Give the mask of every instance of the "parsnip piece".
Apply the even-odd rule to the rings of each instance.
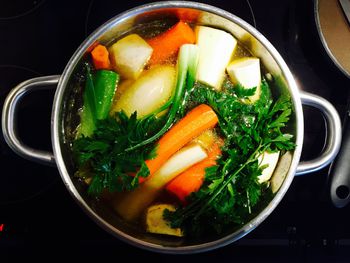
[[[199,60],[197,70],[197,80],[203,83],[211,86],[220,91],[224,77],[225,73],[225,69],[231,59],[232,55],[238,41],[230,34],[222,30],[216,29],[210,27],[202,26],[197,26],[195,30],[196,34],[196,41],[199,48]]]
[[[241,84],[244,88],[249,89],[256,87],[256,91],[254,95],[249,97],[249,100],[245,101],[247,103],[253,103],[260,98],[261,88],[260,89],[261,81],[260,62],[259,58],[251,57],[247,57],[239,59],[233,61],[228,65],[226,69],[231,81],[235,84]]]
[[[168,65],[164,65],[162,66],[156,66],[149,70],[144,72],[140,77],[129,86],[123,92],[112,107],[111,112],[117,112],[122,110],[129,116],[135,111],[137,111],[137,117],[140,118],[154,111],[159,108],[169,100],[175,87],[176,72],[175,67]]]
[[[146,215],[146,231],[152,233],[169,235],[181,237],[183,234],[180,228],[171,228],[167,221],[163,218],[163,214],[165,209],[167,209],[170,211],[175,211],[175,207],[173,205],[169,204],[158,204],[150,206],[147,210]]]
[[[115,70],[124,78],[136,79],[141,73],[151,56],[153,51],[152,47],[143,39],[139,35],[135,34],[131,34],[119,40],[115,43],[109,48],[110,58]]]
[[[193,144],[185,147],[180,150],[171,157],[169,159],[159,170],[137,188],[133,191],[125,194],[122,199],[117,201],[114,205],[114,207],[118,214],[128,221],[132,221],[139,217],[142,212],[151,204],[168,182],[169,182],[178,175],[193,165],[203,160],[207,157],[207,153],[202,147],[197,144]]]
[[[290,152],[286,152],[285,154],[281,156],[274,173],[271,179],[271,189],[273,193],[276,193],[279,189],[284,181],[285,178],[289,170],[292,160],[292,153]]]
[[[258,178],[259,183],[263,183],[269,180],[270,180],[271,177],[274,171],[279,158],[280,152],[278,152],[270,153],[266,151],[261,155],[260,155],[258,159],[259,163],[260,166],[267,165],[268,165],[262,172],[262,173]]]

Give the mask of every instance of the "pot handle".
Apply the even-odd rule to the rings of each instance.
[[[319,96],[305,92],[300,92],[302,104],[314,107],[322,112],[326,122],[326,139],[327,141],[324,149],[321,155],[312,160],[305,161],[301,161],[298,166],[296,171],[296,175],[301,175],[317,171],[323,168],[329,164],[335,158],[339,151],[341,143],[342,132],[340,117],[333,105],[325,99]]]
[[[34,149],[26,145],[22,142],[18,136],[17,131],[17,109],[22,97],[26,95],[27,93],[32,91],[48,89],[59,82],[60,76],[58,75],[39,77],[27,80],[21,83],[11,90],[4,102],[2,113],[2,130],[4,138],[6,142],[13,151],[22,157],[26,159],[34,161],[39,163],[48,165],[55,166],[55,161],[53,153],[40,150]]]

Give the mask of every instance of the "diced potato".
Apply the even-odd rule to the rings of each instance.
[[[196,32],[197,45],[199,46],[199,60],[197,70],[197,80],[203,83],[211,86],[220,91],[224,78],[225,74],[225,69],[231,59],[232,55],[238,41],[230,34],[222,30],[212,28],[203,26],[197,26],[195,30]]]
[[[260,166],[267,165],[269,166],[264,169],[263,169],[262,173],[258,178],[259,183],[262,183],[267,181],[270,180],[271,177],[274,171],[277,164],[279,158],[280,152],[276,152],[270,153],[266,151],[261,155],[260,155],[258,159],[259,163]]]
[[[115,210],[125,219],[129,221],[137,219],[144,210],[153,202],[165,185],[181,173],[193,165],[207,158],[207,153],[202,147],[197,144],[192,144],[181,149],[171,157],[169,159],[163,166],[148,179],[137,188],[131,192],[125,193],[122,199],[117,201],[114,205]]]
[[[175,211],[175,207],[173,205],[169,204],[159,204],[151,206],[147,209],[146,216],[146,231],[152,233],[169,235],[181,237],[183,234],[182,230],[179,228],[171,228],[171,227],[168,223],[163,217],[164,210],[167,209],[170,211]]]
[[[137,111],[137,117],[140,118],[158,109],[168,101],[172,95],[176,84],[176,71],[174,66],[166,65],[161,66],[156,66],[146,71],[135,81],[129,86],[125,90],[115,102],[111,109],[111,113],[123,110],[129,117],[133,112]]]
[[[110,58],[115,70],[124,78],[130,78],[134,79],[138,78],[151,56],[153,51],[152,47],[143,39],[139,35],[135,34],[131,34],[119,40],[115,43],[109,48]]]
[[[239,59],[233,61],[228,65],[226,69],[229,76],[231,80],[234,84],[241,84],[244,88],[249,89],[256,87],[256,91],[254,95],[249,97],[249,100],[245,101],[247,103],[253,103],[260,98],[261,89],[260,87],[261,83],[260,60],[254,57],[247,57]]]

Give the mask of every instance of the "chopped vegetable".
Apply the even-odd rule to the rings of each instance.
[[[201,104],[192,110],[182,119],[177,123],[157,142],[156,147],[156,157],[145,162],[149,170],[151,175],[159,169],[168,159],[172,155],[176,152],[186,144],[206,130],[215,127],[218,121],[218,119],[214,111],[207,105]]]
[[[95,69],[109,69],[111,68],[111,64],[109,58],[109,53],[106,47],[100,44],[99,44],[92,50],[91,55],[92,59]]]
[[[171,228],[167,221],[163,218],[163,214],[165,209],[169,210],[170,211],[175,211],[175,207],[173,205],[169,204],[157,204],[151,206],[147,209],[146,216],[146,231],[150,233],[161,234],[169,235],[173,236],[182,237],[183,235],[182,230],[179,228]]]
[[[113,99],[117,85],[119,81],[119,75],[113,71],[105,70],[97,70],[93,76],[93,80],[95,89],[96,114],[98,120],[104,119],[107,117],[112,105]]]
[[[288,173],[292,160],[292,153],[289,151],[288,151],[282,155],[281,156],[279,159],[279,162],[278,162],[273,175],[271,179],[271,189],[272,193],[276,193],[279,189],[283,183],[285,178]]]
[[[85,88],[83,94],[83,106],[81,114],[81,122],[80,126],[79,133],[87,137],[91,135],[94,131],[96,126],[96,102],[95,89],[92,77],[89,66],[87,66],[86,69],[86,77]]]
[[[148,44],[153,48],[153,52],[150,60],[150,64],[158,64],[166,62],[167,59],[177,53],[182,45],[187,44],[193,44],[195,41],[195,36],[193,31],[190,26],[180,20],[179,22],[165,32],[151,39],[147,40]]]
[[[258,176],[258,181],[259,183],[263,183],[269,180],[270,180],[271,177],[274,171],[277,164],[279,158],[280,152],[274,152],[270,153],[267,151],[266,151],[262,153],[258,158],[259,165],[263,168],[262,173],[262,174]]]
[[[170,99],[174,92],[176,78],[176,71],[174,67],[169,65],[163,65],[154,67],[146,71],[124,91],[120,97],[113,106],[112,112],[123,111],[129,116],[136,111],[139,119],[146,115],[150,114],[164,105]]]
[[[199,59],[197,73],[197,80],[203,83],[215,88],[216,90],[220,90],[225,74],[225,69],[228,64],[230,60],[236,45],[237,41],[231,34],[227,33],[222,30],[212,28],[204,26],[197,26],[195,31],[197,39],[196,42],[199,47]]]
[[[231,80],[234,84],[238,84],[242,86],[242,87],[246,89],[250,89],[254,88],[256,89],[254,95],[248,97],[248,99],[243,102],[249,103],[253,103],[259,99],[261,91],[260,87],[261,83],[260,62],[259,58],[251,57],[243,57],[245,58],[238,59],[233,61],[228,65],[226,69],[229,76]]]
[[[168,159],[156,173],[133,191],[125,194],[121,200],[118,200],[114,206],[115,210],[126,220],[133,220],[139,217],[142,212],[153,202],[165,185],[179,174],[193,165],[201,161],[207,157],[207,154],[201,146],[194,144],[183,148]]]
[[[87,65],[87,70],[85,87],[83,95],[83,106],[81,116],[81,124],[79,132],[85,136],[90,136],[94,131],[96,127],[96,121],[98,120],[105,119],[108,115],[113,99],[116,87],[119,80],[119,75],[112,71],[104,70],[100,70],[96,71],[94,75],[91,74],[89,66]]]
[[[184,203],[186,203],[186,199],[190,194],[199,190],[203,183],[205,175],[206,168],[216,165],[216,159],[220,156],[221,152],[220,147],[222,146],[222,142],[218,143],[215,143],[210,150],[207,158],[191,167],[178,176],[169,183],[168,183],[166,187],[167,191],[175,195],[180,200]]]
[[[115,42],[109,49],[111,61],[114,68],[123,78],[129,78],[134,79],[138,78],[151,56],[153,50],[151,46],[143,39],[139,35],[135,34],[131,34]]]

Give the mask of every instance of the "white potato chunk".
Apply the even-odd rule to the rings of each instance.
[[[216,29],[209,27],[201,26],[197,26],[195,30],[196,34],[196,41],[199,48],[199,60],[197,70],[197,80],[203,83],[211,86],[220,91],[224,78],[225,74],[225,69],[231,59],[232,55],[238,41],[230,34],[222,30]]]
[[[259,166],[269,165],[264,169],[263,169],[262,173],[258,178],[259,183],[262,183],[267,181],[270,180],[271,177],[275,169],[276,165],[278,161],[280,152],[276,152],[270,153],[266,151],[264,153],[260,155],[258,159],[259,163]]]
[[[153,51],[152,47],[143,39],[139,35],[135,34],[131,34],[119,40],[115,43],[109,48],[110,58],[115,70],[124,78],[128,78],[135,79],[140,75],[151,56]]]
[[[228,65],[226,69],[231,81],[235,84],[241,84],[244,88],[249,89],[256,87],[256,91],[255,94],[249,97],[248,101],[244,101],[247,103],[253,103],[260,98],[261,89],[260,87],[261,83],[260,60],[254,57],[247,57],[239,59],[233,61]]]

